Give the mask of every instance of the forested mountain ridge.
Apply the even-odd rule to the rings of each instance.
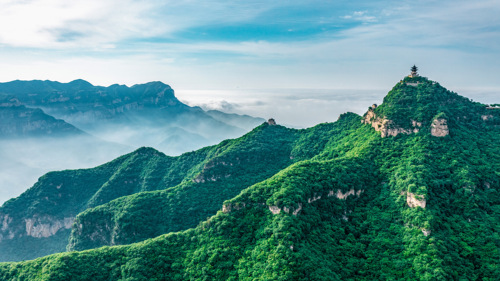
[[[128,244],[157,236],[164,233],[176,231],[196,226],[199,222],[216,213],[224,201],[235,196],[248,186],[268,178],[293,163],[308,158],[322,150],[329,139],[343,138],[348,132],[342,132],[343,127],[359,125],[359,116],[351,114],[334,124],[326,124],[306,130],[296,130],[265,123],[243,137],[233,141],[225,141],[217,146],[216,157],[202,165],[199,173],[174,187],[155,192],[139,193],[133,196],[123,197],[84,212],[77,216],[68,245],[68,250],[81,250],[106,245]],[[319,132],[331,135],[322,141],[315,140]]]
[[[296,136],[291,143],[290,158],[294,163],[258,183],[240,188],[240,194],[223,202],[216,214],[188,230],[166,234],[131,245],[108,247],[80,252],[61,253],[31,261],[0,264],[0,278],[7,280],[21,280],[27,278],[44,280],[209,280],[496,280],[500,274],[500,173],[500,144],[499,109],[473,102],[443,88],[439,84],[422,77],[403,78],[388,94],[381,105],[371,107],[363,117],[352,114],[343,114],[337,122],[295,132]],[[127,196],[89,210],[90,217],[101,208],[115,216],[122,216],[116,205],[125,204]],[[164,193],[136,193],[131,201],[143,211],[149,194],[161,199],[172,195],[167,188]],[[123,237],[135,235],[127,226],[130,221],[121,225],[117,219]],[[142,213],[156,213],[162,205],[152,204],[153,208]],[[273,130],[280,126],[265,126]],[[129,206],[127,212],[134,212]]]
[[[91,169],[51,172],[40,178],[34,186],[17,198],[7,201],[0,209],[3,226],[0,232],[0,259],[6,260],[32,259],[46,254],[64,251],[68,242],[69,230],[77,214],[85,210],[108,202],[119,197],[134,194],[138,192],[169,189],[176,191],[176,197],[168,199],[174,205],[181,204],[194,205],[188,210],[181,209],[172,216],[177,225],[159,225],[160,231],[169,227],[177,230],[195,226],[199,221],[216,212],[223,200],[233,197],[245,186],[266,178],[290,164],[291,143],[295,138],[295,130],[264,124],[239,139],[225,141],[220,144],[176,157],[167,156],[151,148],[142,148],[123,156],[104,165]],[[163,233],[154,232],[153,236],[145,229],[135,237],[127,237],[124,241],[132,239],[139,242],[141,237],[149,238]],[[101,246],[104,238],[93,236],[85,239],[95,239],[91,246]],[[129,206],[135,208],[133,197],[125,199],[133,203],[118,205],[121,210]],[[213,199],[203,203],[203,194]],[[121,213],[120,221],[126,221],[126,213]],[[146,193],[138,197],[151,196],[160,193]],[[121,244],[124,242],[113,238],[113,244]],[[152,201],[145,204],[149,209],[153,206]],[[185,219],[185,213],[190,213],[192,217]],[[34,243],[40,244],[34,249],[30,246]],[[119,233],[119,228],[109,230]],[[148,220],[144,217],[136,223]],[[90,217],[86,211],[83,216]],[[99,223],[108,223],[99,219]]]

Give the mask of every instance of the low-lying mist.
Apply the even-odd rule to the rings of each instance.
[[[133,148],[123,145],[102,141],[92,137],[86,136],[80,136],[78,137],[50,138],[46,137],[36,138],[22,139],[0,140],[0,205],[9,199],[16,197],[34,184],[38,178],[48,172],[58,170],[88,168],[102,164],[133,150]]]
[[[25,138],[19,138],[7,140],[0,140],[0,205],[11,198],[17,197],[23,192],[34,185],[38,179],[47,172],[60,170],[90,168],[103,164],[143,146],[152,147],[170,156],[175,156],[210,145],[216,144],[224,139],[239,137],[245,133],[244,129],[232,132],[224,132],[210,136],[202,132],[211,130],[217,133],[217,129],[210,125],[199,122],[195,124],[192,120],[188,126],[183,127],[171,126],[159,127],[145,126],[108,126],[92,129],[91,135],[51,138],[53,137]]]

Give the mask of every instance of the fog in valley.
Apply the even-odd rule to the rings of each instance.
[[[21,137],[0,139],[0,205],[11,198],[17,197],[23,192],[34,185],[39,178],[48,172],[69,169],[91,168],[105,163],[143,146],[152,147],[170,156],[175,156],[207,146],[216,144],[227,138],[235,138],[241,136],[260,124],[265,119],[252,118],[243,118],[241,127],[230,126],[215,119],[197,119],[191,116],[180,116],[179,120],[165,121],[155,124],[148,120],[141,122],[136,121],[128,124],[109,122],[101,126],[84,126],[86,134],[78,136],[40,137]],[[235,123],[239,116],[234,116],[231,121]]]
[[[60,170],[71,169],[90,168],[104,163],[133,150],[132,147],[100,141],[92,137],[86,136],[82,137],[48,138],[47,137],[37,138],[6,140],[0,140],[0,205],[9,199],[16,197],[34,184],[38,178],[48,172]]]

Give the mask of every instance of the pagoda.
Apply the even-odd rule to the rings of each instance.
[[[419,76],[417,72],[418,71],[418,67],[417,69],[416,65],[413,65],[411,68],[411,74],[408,76],[414,78],[414,77],[418,77]]]

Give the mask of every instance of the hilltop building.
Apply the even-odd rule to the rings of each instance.
[[[414,77],[418,77],[420,75],[416,72],[418,71],[418,66],[417,68],[415,64],[414,66],[411,67],[411,74],[408,76],[414,78]]]

